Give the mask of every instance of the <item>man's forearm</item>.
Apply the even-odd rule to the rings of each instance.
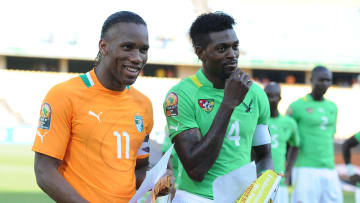
[[[289,154],[287,160],[286,169],[286,173],[291,173],[291,169],[292,169],[295,163],[297,156],[299,148],[297,147],[290,147],[289,152]]]
[[[148,166],[144,166],[140,167],[136,169],[135,168],[136,182],[136,189],[138,189],[144,180],[146,176],[146,171],[148,170]]]
[[[82,203],[89,202],[84,199],[84,198],[80,196],[77,192],[57,171],[51,172],[47,171],[46,173],[42,173],[38,171],[36,178],[38,184],[40,188],[54,200],[57,202],[65,202],[72,203],[70,202]]]
[[[212,166],[215,162],[220,152],[224,139],[225,135],[232,113],[234,109],[226,105],[222,104],[219,109],[216,115],[208,132],[205,137],[192,147],[191,152],[190,160],[188,161],[192,163],[192,169],[203,171],[200,173],[206,173]]]
[[[254,149],[255,160],[257,171],[258,176],[262,174],[261,173],[268,169],[272,170],[274,169],[272,157],[271,152],[271,144],[264,144],[266,145],[255,146],[253,147]]]

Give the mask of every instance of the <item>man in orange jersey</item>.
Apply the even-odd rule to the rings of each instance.
[[[40,118],[35,141],[32,149],[35,153],[35,172],[37,182],[41,189],[57,202],[128,202],[132,197],[143,180],[148,166],[149,150],[149,135],[153,126],[153,111],[151,101],[144,95],[131,86],[135,81],[147,60],[147,53],[149,48],[147,27],[145,21],[135,13],[123,11],[113,14],[106,19],[102,28],[96,67],[89,72],[54,86],[48,93],[43,102],[40,113]]]

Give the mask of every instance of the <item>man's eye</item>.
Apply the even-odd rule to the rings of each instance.
[[[140,52],[146,54],[148,52],[148,48],[142,48],[141,47]]]
[[[233,50],[239,50],[239,45],[235,45],[231,48],[233,48]]]
[[[218,47],[218,51],[223,52],[225,51],[225,47]]]
[[[129,45],[124,45],[122,46],[124,50],[130,50],[131,48],[131,46]]]

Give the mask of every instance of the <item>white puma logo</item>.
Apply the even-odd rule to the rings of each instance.
[[[177,126],[178,127],[175,127],[171,125],[170,124],[169,129],[174,129],[172,130],[178,131],[179,126],[179,122]]]
[[[102,113],[101,111],[99,114],[95,114],[95,113],[89,110],[89,112],[88,110],[89,115],[93,116],[97,118],[100,123],[101,121],[100,116]]]
[[[42,144],[43,142],[43,137],[49,132],[45,132],[42,136],[41,134],[38,130],[37,132],[37,135],[40,137],[41,141]]]

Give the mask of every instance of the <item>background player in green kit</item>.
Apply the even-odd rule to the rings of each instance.
[[[351,137],[345,140],[345,141],[342,145],[342,149],[344,161],[347,167],[348,173],[349,178],[350,176],[354,175],[354,172],[353,167],[351,163],[351,148],[355,147],[356,146],[360,143],[360,132],[357,133]]]
[[[215,178],[228,173],[251,162],[251,149],[254,150],[258,174],[267,169],[273,169],[271,154],[271,142],[267,124],[270,116],[269,103],[265,93],[260,87],[249,80],[249,76],[236,67],[239,54],[239,42],[233,27],[235,23],[233,18],[226,14],[219,12],[200,15],[193,23],[190,29],[190,35],[196,55],[202,62],[202,67],[196,74],[186,78],[178,84],[171,88],[166,97],[164,104],[164,112],[166,116],[170,135],[184,170],[179,171],[181,177],[178,181],[179,185],[173,202],[213,202],[212,184]]]
[[[270,118],[269,127],[271,138],[272,153],[272,157],[274,162],[274,168],[277,173],[285,175],[285,178],[282,178],[278,192],[276,198],[274,202],[289,203],[288,190],[285,181],[289,182],[291,171],[296,159],[300,142],[298,133],[297,124],[295,120],[288,116],[283,116],[279,114],[278,108],[278,104],[281,98],[281,90],[279,84],[271,82],[264,88],[266,94],[267,94],[270,105]],[[288,153],[288,160],[285,168],[286,156]],[[287,147],[288,143],[290,146],[287,154]]]
[[[296,161],[293,176],[295,187],[292,198],[292,202],[310,203],[337,202],[343,202],[343,198],[339,178],[335,169],[334,156],[334,149],[333,138],[336,131],[337,112],[337,108],[336,104],[324,98],[324,95],[332,82],[332,73],[326,68],[322,66],[317,66],[312,71],[312,75],[311,79],[312,85],[312,89],[311,93],[299,99],[291,104],[288,110],[288,114],[296,120],[298,124],[300,138],[301,142],[298,157]]]

